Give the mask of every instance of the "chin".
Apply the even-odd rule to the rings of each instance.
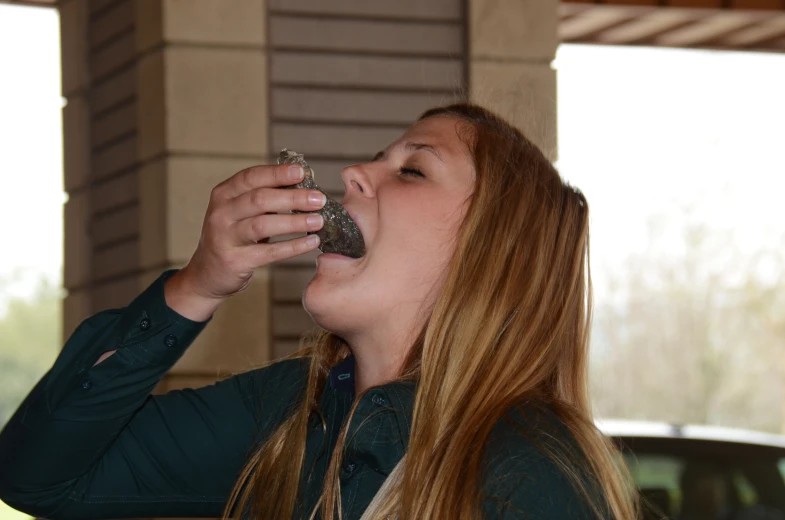
[[[302,299],[302,303],[304,308],[318,326],[326,330],[337,334],[340,327],[339,321],[346,320],[345,305],[342,304],[343,299],[338,288],[317,275],[309,282],[304,291]]]

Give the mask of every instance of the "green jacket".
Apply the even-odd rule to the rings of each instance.
[[[242,374],[203,388],[171,391],[163,395],[150,395],[151,391],[209,322],[193,322],[166,306],[162,282],[176,270],[168,270],[125,308],[103,311],[83,321],[68,340],[55,363],[31,391],[0,434],[0,498],[8,504],[31,515],[53,519],[91,519],[161,517],[219,517],[236,478],[252,450],[291,412],[305,386],[306,360],[288,360]],[[578,520],[592,518],[584,502],[555,465],[523,435],[514,434],[507,421],[500,421],[488,445],[484,511],[487,519]],[[358,519],[386,477],[406,451],[410,430],[415,384],[396,382],[373,389],[362,399],[351,422],[341,477],[343,519]],[[333,368],[319,404],[327,424],[326,432],[316,420],[308,433],[301,492],[304,505],[294,516],[299,519],[314,506],[337,436],[354,400],[353,357]],[[103,352],[118,348],[115,354],[96,366],[92,366]],[[549,435],[566,435],[557,427]]]

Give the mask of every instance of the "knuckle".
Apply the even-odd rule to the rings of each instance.
[[[284,183],[288,185],[292,185],[293,181],[289,179],[289,169],[293,164],[284,163],[276,166],[275,171],[276,178],[280,183]]]
[[[286,182],[288,175],[287,173],[289,165],[285,164],[275,166],[272,172],[273,177],[275,181],[276,185],[280,185]]]
[[[252,168],[248,168],[241,171],[238,175],[238,179],[243,187],[247,189],[252,185],[251,181],[252,173]]]
[[[294,240],[290,240],[286,242],[286,256],[293,256],[296,252],[297,254],[297,241],[296,239]]]
[[[293,215],[294,218],[291,220],[289,225],[291,233],[300,233],[308,231],[309,227],[310,227],[307,223],[307,219],[309,215]]]
[[[205,220],[212,222],[223,224],[228,224],[229,222],[228,215],[231,209],[231,202],[221,201],[219,202],[214,202],[208,203],[208,207],[205,213]]]
[[[281,247],[282,243],[278,242],[270,245],[264,249],[265,253],[265,257],[268,262],[272,262],[281,257]]]
[[[211,228],[219,228],[223,227],[225,223],[221,212],[217,210],[213,210],[206,213],[205,221],[206,227]]]
[[[260,217],[253,218],[250,223],[252,232],[254,236],[261,237],[265,237],[265,220],[264,216],[258,216]]]
[[[250,199],[252,205],[257,206],[263,206],[266,204],[267,198],[266,194],[263,189],[258,189],[251,192]]]

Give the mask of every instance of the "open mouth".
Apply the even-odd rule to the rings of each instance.
[[[353,222],[355,236],[359,233],[359,239],[362,243],[362,254],[358,256],[352,256],[345,253],[351,249],[344,247],[345,248],[335,247],[334,244],[328,244],[328,247],[319,247],[318,251],[317,258],[342,260],[347,261],[358,261],[364,258],[368,252],[368,245],[364,238],[363,229],[364,225],[359,221],[356,214],[343,206],[343,209]],[[308,234],[318,234],[323,240],[330,240],[336,236],[335,230],[339,230],[338,233],[345,232],[345,228],[339,222],[338,225],[332,227],[333,233],[323,227],[322,230],[314,232],[308,232]]]
[[[344,206],[344,208],[354,222],[362,237],[364,244],[365,242],[366,254],[367,252],[367,248],[368,244],[367,243],[364,229],[364,225],[360,221],[355,213]]]

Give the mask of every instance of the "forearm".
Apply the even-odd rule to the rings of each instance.
[[[199,295],[190,290],[183,271],[181,270],[166,278],[164,285],[164,296],[167,307],[184,317],[196,322],[204,322],[211,318],[214,313],[223,301],[223,299],[216,299],[206,298]],[[114,354],[117,350],[111,350],[103,353],[92,366],[96,366]]]
[[[201,331],[205,324],[191,322],[166,307],[160,279],[126,308],[104,311],[84,321],[70,337],[52,367],[33,389],[0,433],[0,459],[3,467],[0,473],[0,498],[15,505],[33,504],[47,510],[57,507],[57,500],[63,499],[76,478],[88,471],[144,403],[155,385]],[[113,349],[118,353],[97,367],[95,361]]]

